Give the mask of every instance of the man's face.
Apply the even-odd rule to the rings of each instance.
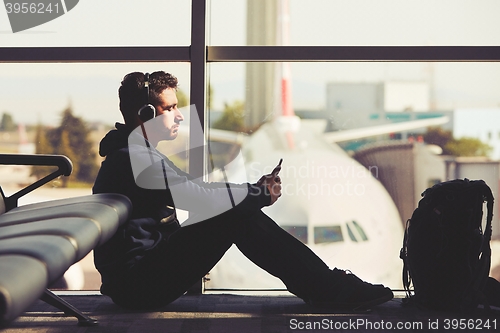
[[[155,106],[157,111],[157,117],[159,117],[163,128],[162,132],[166,134],[161,138],[164,140],[173,140],[177,137],[180,124],[180,122],[184,120],[184,118],[182,114],[177,107],[178,100],[177,99],[175,90],[171,88],[166,88],[159,96],[159,103]]]

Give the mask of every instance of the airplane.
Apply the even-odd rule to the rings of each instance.
[[[281,157],[283,161],[280,176],[282,180],[283,194],[275,204],[262,209],[283,228],[307,245],[330,266],[350,270],[363,279],[397,288],[401,287],[401,262],[399,255],[403,237],[403,223],[393,200],[377,178],[378,172],[377,165],[367,168],[356,161],[335,143],[324,139],[330,134],[318,131],[318,122],[304,121],[293,115],[284,115],[264,124],[253,134],[245,136],[234,132],[234,142],[241,144],[241,151],[232,162],[224,166],[224,173],[211,172],[211,181],[254,182],[262,175],[270,173]],[[233,246],[210,273],[210,281],[205,284],[207,289],[283,289],[282,283],[250,262]],[[230,143],[230,132],[212,129],[209,133],[212,145],[221,142]],[[444,117],[438,121],[435,119],[414,124],[415,128],[432,123],[448,121]],[[368,128],[366,136],[370,136],[374,128]],[[408,128],[411,124],[405,124],[401,127]],[[396,127],[390,126],[391,132]]]
[[[241,150],[231,156],[233,160],[218,170],[211,170],[208,181],[255,182],[261,175],[270,173],[281,157],[283,162],[280,174],[282,181],[282,195],[275,204],[262,210],[284,229],[304,243],[328,264],[330,268],[348,269],[361,278],[372,283],[381,283],[396,289],[402,287],[401,277],[402,263],[399,254],[403,238],[403,222],[391,196],[377,178],[378,172],[377,165],[366,168],[349,156],[337,143],[344,141],[438,125],[450,121],[447,117],[429,119],[393,124],[387,124],[366,128],[323,133],[327,121],[302,120],[294,114],[291,97],[291,71],[288,63],[276,64],[277,79],[274,84],[275,100],[280,101],[280,106],[272,119],[264,123],[250,135],[211,128],[208,133],[209,145],[212,151],[221,150],[221,146],[230,146],[229,152],[235,152],[235,146]],[[285,288],[281,281],[259,268],[241,254],[233,245],[211,272],[205,286],[206,290],[236,289],[281,290]],[[288,43],[288,25],[289,21],[287,0],[282,0],[279,5],[277,23],[278,38],[284,46]]]

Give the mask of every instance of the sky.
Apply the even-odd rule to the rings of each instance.
[[[497,15],[500,11],[500,1],[492,0],[471,1],[467,0],[378,0],[290,0],[290,45],[500,45],[500,32]],[[133,71],[151,71],[162,69],[173,73],[178,77],[183,90],[189,91],[189,63],[47,64],[4,64],[0,65],[0,112],[12,113],[15,121],[27,123],[56,123],[62,110],[71,103],[76,114],[92,121],[100,121],[111,124],[119,119],[117,89],[124,74]],[[22,32],[12,33],[6,11],[0,8],[0,46],[184,46],[190,44],[190,0],[80,0],[76,7],[64,15],[47,23]],[[496,63],[366,63],[292,63],[293,103],[296,108],[318,110],[325,106],[326,84],[331,82],[429,81],[438,107],[444,109],[459,107],[500,107],[500,65]],[[246,27],[246,0],[211,0],[209,41],[209,45],[245,45]],[[222,64],[209,64],[208,74],[214,93],[214,107],[219,109],[227,102],[244,99],[245,88],[244,83],[245,67],[242,63]]]

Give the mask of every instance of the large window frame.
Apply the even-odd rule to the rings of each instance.
[[[209,0],[192,0],[191,27],[191,46],[141,47],[0,47],[0,63],[15,63],[26,62],[43,63],[60,62],[64,63],[115,62],[190,62],[190,102],[195,105],[198,118],[202,124],[204,132],[200,137],[191,131],[190,146],[200,146],[208,133],[206,96],[207,92],[206,70],[209,63],[224,62],[389,62],[500,62],[500,46],[207,46],[207,7]],[[198,155],[190,154],[189,172],[197,176],[203,175],[205,168],[205,157],[201,151]],[[201,285],[198,291],[202,290]]]

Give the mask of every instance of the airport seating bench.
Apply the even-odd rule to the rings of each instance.
[[[127,220],[131,209],[131,203],[125,196],[114,194],[102,194],[55,200],[18,206],[18,199],[24,195],[59,176],[68,176],[72,170],[72,163],[67,157],[59,155],[30,155],[0,154],[0,165],[39,165],[56,167],[56,170],[32,184],[7,197],[0,187],[0,195],[4,199],[0,201],[0,327],[6,326],[15,319],[37,300],[41,299],[65,312],[78,318],[78,324],[88,326],[97,324],[96,320],[88,317],[46,288],[61,277],[69,267],[84,257],[92,250],[109,239],[116,231],[119,226]]]

